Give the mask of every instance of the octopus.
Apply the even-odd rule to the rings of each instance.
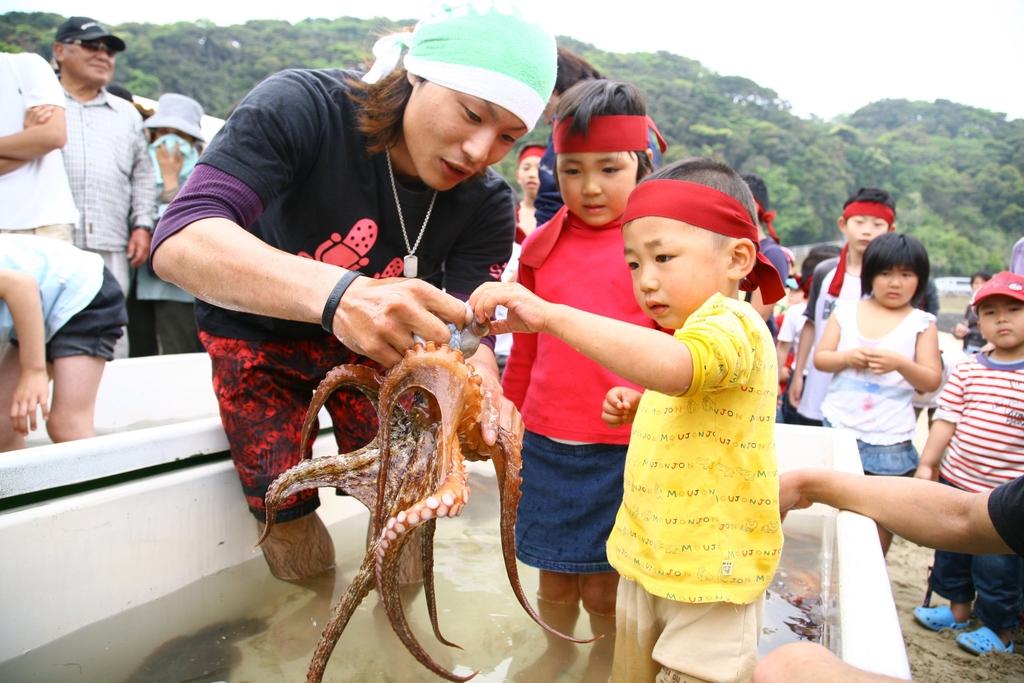
[[[353,613],[372,588],[377,587],[390,624],[408,651],[429,670],[450,681],[469,681],[477,672],[462,677],[442,667],[422,648],[406,621],[399,590],[399,559],[403,547],[415,533],[419,533],[425,597],[434,637],[446,646],[459,647],[443,637],[438,623],[433,573],[433,540],[436,520],[458,516],[470,499],[465,460],[490,460],[497,475],[500,511],[500,537],[505,568],[515,597],[530,617],[546,631],[572,642],[587,643],[595,639],[576,639],[547,626],[528,601],[519,579],[515,555],[514,529],[520,492],[521,438],[498,425],[480,376],[465,360],[461,349],[476,350],[472,340],[453,335],[450,346],[418,341],[384,377],[368,367],[344,364],[331,370],[316,390],[303,422],[301,453],[305,453],[319,411],[332,393],[343,387],[356,388],[374,404],[379,417],[379,431],[372,442],[353,452],[302,461],[275,479],[266,496],[267,525],[260,543],[270,530],[278,507],[284,499],[303,489],[328,486],[342,489],[365,505],[371,513],[367,552],[345,595],[334,608],[317,645],[307,673],[307,683],[321,682],[327,662]],[[480,430],[486,419],[498,430],[496,444],[486,445]]]

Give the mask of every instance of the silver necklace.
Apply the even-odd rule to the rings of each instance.
[[[398,194],[390,156],[390,150],[386,150],[386,157],[391,186],[404,242],[407,252],[403,259],[403,277],[414,278],[418,276],[418,258],[415,254],[425,232],[438,192],[435,189],[418,235],[415,241],[411,246],[405,225],[403,213]]]

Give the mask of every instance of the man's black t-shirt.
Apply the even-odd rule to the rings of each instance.
[[[356,126],[357,105],[348,98],[345,76],[358,77],[355,73],[333,70],[288,70],[271,76],[256,87],[238,106],[200,161],[242,181],[258,195],[264,210],[254,225],[245,227],[265,242],[284,251],[351,269],[376,278],[400,276],[406,251],[384,154],[367,155],[365,139]],[[450,292],[468,293],[487,280],[497,280],[510,255],[514,234],[514,201],[510,186],[492,170],[439,194],[417,250],[419,277]],[[252,340],[310,337],[324,333],[319,326],[236,312],[197,300],[197,316],[200,328],[217,335]],[[434,190],[411,190],[397,184],[410,246],[415,243]]]
[[[1024,475],[994,489],[990,494],[988,505],[989,514],[996,530],[1007,544],[1019,555],[1024,557]]]

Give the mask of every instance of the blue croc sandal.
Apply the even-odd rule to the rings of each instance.
[[[976,655],[980,655],[992,652],[1013,653],[1013,643],[1005,645],[995,632],[984,626],[976,630],[960,634],[956,637],[956,641],[960,647]]]
[[[950,608],[946,605],[935,607],[926,607],[920,606],[914,608],[913,613],[915,620],[926,628],[935,631],[940,631],[948,629],[957,630],[961,630],[967,628],[970,622],[969,621],[959,622],[955,620]]]

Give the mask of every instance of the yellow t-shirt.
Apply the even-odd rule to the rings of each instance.
[[[609,561],[622,576],[638,582],[650,594],[682,602],[726,602],[742,604],[753,602],[766,590],[778,564],[783,541],[780,521],[774,428],[777,393],[776,352],[766,325],[749,304],[715,293],[673,335],[688,347],[693,359],[693,381],[685,395],[675,397],[647,390],[641,399],[632,431],[625,467],[624,495],[607,547]]]

